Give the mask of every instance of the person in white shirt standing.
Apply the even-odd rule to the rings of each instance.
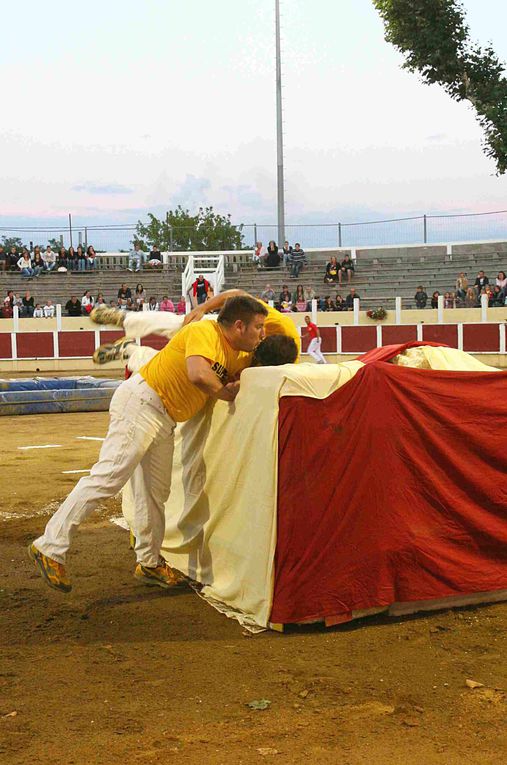
[[[306,315],[305,317],[305,321],[307,328],[305,335],[310,337],[310,340],[308,348],[308,353],[316,360],[318,364],[328,364],[321,351],[321,338],[320,331],[315,323],[312,322],[310,316]]]

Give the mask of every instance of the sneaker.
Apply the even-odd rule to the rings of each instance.
[[[49,587],[67,593],[71,591],[72,587],[70,580],[66,573],[65,567],[61,564],[43,554],[33,544],[28,547],[28,554],[30,558],[35,564],[39,572]]]
[[[92,357],[95,364],[104,364],[118,360],[126,360],[129,356],[127,350],[131,345],[135,344],[135,340],[126,337],[122,337],[112,343],[107,343],[103,344],[96,349]]]
[[[118,326],[123,328],[125,316],[125,312],[116,308],[104,307],[94,308],[89,315],[90,319],[97,324]]]
[[[134,574],[135,578],[145,584],[151,586],[158,586],[169,589],[177,586],[185,582],[185,577],[174,570],[166,563],[160,564],[156,567],[146,567],[138,562]]]

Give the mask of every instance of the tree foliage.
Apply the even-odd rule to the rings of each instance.
[[[231,216],[215,213],[212,207],[200,208],[195,215],[191,215],[189,211],[179,206],[174,210],[168,211],[164,220],[157,219],[152,213],[148,214],[149,223],[145,224],[139,221],[136,227],[135,241],[139,241],[143,247],[157,245],[163,251],[199,251],[232,250],[241,249],[243,237],[242,232],[242,226],[234,226],[231,222]]]
[[[504,65],[497,57],[491,45],[481,47],[471,40],[463,6],[458,0],[372,0],[384,22],[386,40],[394,45],[405,57],[404,69],[419,73],[426,84],[440,84],[455,101],[468,100],[474,107],[480,124],[484,132],[484,151],[496,164],[497,174],[503,174],[507,169],[507,81],[504,75]]]

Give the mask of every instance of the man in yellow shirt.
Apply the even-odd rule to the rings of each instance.
[[[178,582],[176,575],[160,556],[165,527],[164,505],[170,493],[175,424],[190,418],[200,411],[211,397],[233,402],[239,388],[239,382],[232,381],[251,363],[252,353],[264,337],[264,327],[268,311],[263,304],[249,296],[239,295],[227,301],[215,322],[210,321],[190,322],[136,374],[119,386],[111,400],[109,428],[97,462],[87,477],[82,478],[48,523],[44,533],[29,546],[29,554],[48,585],[63,592],[71,591],[71,584],[65,568],[65,557],[76,529],[96,508],[100,501],[113,496],[131,479],[135,500],[136,512],[133,525],[137,563],[134,576],[146,584],[170,587]]]

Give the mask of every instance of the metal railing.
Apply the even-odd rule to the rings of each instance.
[[[339,221],[319,223],[298,223],[285,225],[285,237],[292,245],[298,242],[305,248],[355,247],[410,244],[426,244],[448,241],[498,240],[507,238],[507,211],[495,211],[460,214],[431,214],[356,222]],[[0,227],[0,241],[16,239],[31,250],[37,244],[43,248],[50,242],[63,247],[92,244],[97,251],[130,251],[136,236],[136,224],[87,225],[65,221],[60,226],[20,227],[14,225]],[[234,226],[241,236],[241,249],[252,249],[257,241],[262,241],[264,245],[278,238],[277,224],[250,223]],[[167,243],[157,242],[164,249],[170,248],[173,253],[187,251],[185,247],[179,246],[178,241],[188,240],[189,229],[181,227],[172,229],[171,241]]]

